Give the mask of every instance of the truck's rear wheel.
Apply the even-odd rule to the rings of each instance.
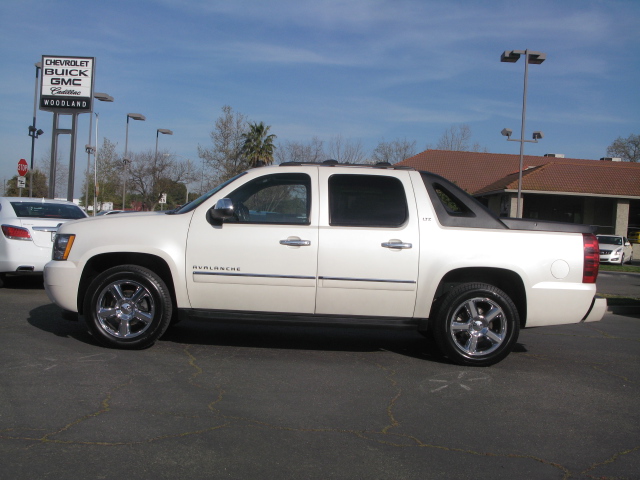
[[[134,265],[124,265],[109,269],[97,277],[91,284],[86,294],[84,309],[85,320],[90,331],[99,343],[106,346],[124,349],[141,349],[151,346],[164,332],[168,326],[172,315],[172,302],[168,288],[160,277],[148,269]]]
[[[501,290],[491,285],[482,283],[466,283],[453,288],[444,299],[438,311],[433,328],[437,343],[442,353],[453,362],[461,365],[480,366],[488,366],[499,362],[510,353],[517,340],[519,333],[519,318],[517,309],[511,299]]]

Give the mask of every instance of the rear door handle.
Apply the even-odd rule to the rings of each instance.
[[[380,245],[385,248],[398,249],[410,249],[412,248],[412,244],[398,241],[388,241],[390,242],[385,242]]]

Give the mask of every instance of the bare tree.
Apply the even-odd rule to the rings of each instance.
[[[211,148],[198,147],[199,157],[203,160],[205,167],[203,174],[203,190],[208,190],[210,186],[230,178],[249,167],[242,153],[242,149],[245,140],[243,136],[249,129],[247,117],[240,113],[234,112],[230,106],[226,105],[222,107],[222,115],[216,120],[214,128],[209,134],[213,144]]]
[[[166,193],[169,207],[185,203],[186,199],[186,191],[188,184],[194,182],[198,177],[196,169],[191,161],[177,161],[175,156],[165,151],[159,152],[156,157],[154,150],[140,153],[131,154],[131,164],[127,167],[128,175],[127,185],[130,194],[143,204],[144,209],[155,210],[159,202],[161,194]]]
[[[96,176],[97,183],[96,190],[97,209],[100,210],[103,203],[109,203],[120,204],[122,197],[123,165],[122,160],[122,156],[116,152],[117,144],[103,137],[103,143],[97,150],[98,154],[96,164],[97,169]],[[93,183],[89,184],[91,203],[92,201]]]
[[[279,144],[276,150],[275,155],[277,163],[294,162],[312,162],[314,163],[322,161],[326,159],[326,155],[324,152],[323,143],[324,142],[317,137],[313,137],[309,143],[292,142],[288,141]]]
[[[61,156],[59,152],[56,162],[55,181],[55,187],[54,198],[67,198],[67,193],[66,195],[69,173],[68,164],[61,162]],[[49,180],[51,163],[51,149],[49,148],[41,157],[40,163],[43,172]],[[46,184],[49,185],[49,181]]]
[[[627,162],[640,162],[640,135],[636,134],[632,134],[626,138],[618,137],[607,149],[607,156],[612,157],[618,157]]]
[[[108,138],[103,138],[103,144],[97,149],[98,157],[96,161],[95,183],[95,194],[99,211],[101,203],[108,202],[114,203],[121,199],[122,190],[122,160],[120,155],[116,151],[117,144],[112,142]],[[87,189],[89,190],[89,205],[93,205],[94,187],[94,176],[92,171],[87,179],[86,177],[83,183],[81,198],[85,197]]]
[[[416,141],[410,142],[406,139],[399,139],[389,142],[380,142],[373,151],[372,160],[374,163],[381,162],[386,162],[392,164],[397,163],[415,155]]]
[[[437,150],[462,151],[488,152],[487,148],[482,146],[476,142],[470,145],[472,134],[469,125],[465,124],[453,125],[444,131],[442,135],[439,139],[436,145]]]
[[[361,142],[344,139],[341,134],[332,138],[329,143],[328,150],[329,156],[340,163],[357,164],[366,162],[366,155],[363,151]]]

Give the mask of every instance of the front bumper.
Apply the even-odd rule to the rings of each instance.
[[[80,278],[80,272],[76,265],[72,262],[66,261],[50,261],[44,267],[44,284],[45,290],[50,300],[63,309],[72,312],[78,312],[77,295]]]
[[[615,254],[611,253],[613,254],[601,254],[600,257],[600,262],[603,263],[615,263],[620,264],[622,260],[622,258],[621,254]]]

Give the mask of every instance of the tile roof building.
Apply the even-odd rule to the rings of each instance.
[[[590,224],[598,226],[598,233],[612,233],[626,236],[628,229],[640,229],[640,163],[621,162],[610,159],[600,161],[568,158],[549,155],[545,157],[525,155],[523,159],[522,190],[522,217]],[[520,155],[434,150],[427,150],[405,160],[401,164],[438,174],[454,182],[469,193],[482,201],[502,216],[516,216],[516,204]]]

